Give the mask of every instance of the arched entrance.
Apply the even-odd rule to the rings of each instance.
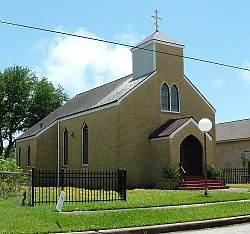
[[[180,162],[182,166],[187,173],[187,175],[202,175],[202,146],[200,142],[197,138],[192,135],[187,136],[182,142],[180,146]]]

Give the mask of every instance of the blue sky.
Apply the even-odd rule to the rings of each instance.
[[[35,1],[27,0],[22,1],[14,0],[0,0],[0,20],[9,21],[85,35],[131,44],[135,44],[154,31],[153,19],[149,16],[154,14],[153,10],[158,9],[161,18],[159,30],[163,33],[175,39],[185,45],[185,55],[231,64],[238,66],[250,67],[250,13],[250,1],[246,0],[233,1],[215,0],[204,1],[192,0],[187,1],[151,0],[122,0],[90,1],[74,0],[68,1],[64,0],[39,0]],[[131,55],[129,50],[121,47],[67,37],[0,24],[0,70],[15,64],[29,67],[38,72],[39,76],[47,76],[55,85],[61,84],[72,97],[77,93],[118,78],[131,72]],[[192,61],[185,60],[185,73],[217,110],[216,115],[216,122],[221,122],[246,118],[250,118],[250,72],[246,72]]]

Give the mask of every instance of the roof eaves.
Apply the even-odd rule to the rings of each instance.
[[[250,118],[245,118],[247,119],[233,120],[219,123],[215,124],[217,125],[221,125],[226,124],[237,123],[243,121],[249,121],[250,123]]]
[[[168,41],[165,41],[156,39],[153,39],[146,41],[131,48],[130,50],[132,51],[141,49],[142,50],[149,50],[144,47],[144,46],[152,42],[161,44],[170,45],[177,47],[184,48],[185,46],[185,45],[172,42]],[[160,51],[155,51],[158,52]]]
[[[117,102],[119,100],[115,100],[98,106],[95,106],[91,108],[86,109],[82,111],[76,112],[71,114],[65,115],[61,117],[57,118],[58,121],[70,118],[73,118],[82,114],[83,114],[84,116],[85,112],[91,111],[96,109],[105,107],[105,106],[113,104]]]
[[[39,135],[43,132],[45,131],[57,122],[59,121],[59,122],[65,119],[72,118],[76,117],[75,116],[75,115],[79,115],[84,114],[84,113],[95,109],[104,107],[104,106],[112,104],[118,101],[119,100],[115,100],[115,101],[110,102],[99,106],[87,109],[83,111],[81,111],[67,115],[60,117],[56,118],[54,121],[49,124],[44,128],[39,130],[34,134],[28,135],[30,136],[21,137],[21,136],[16,139],[17,141],[26,139],[30,138],[34,138],[35,136]]]
[[[216,143],[225,143],[230,142],[241,141],[245,141],[250,140],[250,137],[245,137],[247,138],[236,138],[226,139],[216,140]]]

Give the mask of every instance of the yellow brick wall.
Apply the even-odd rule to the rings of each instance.
[[[57,134],[57,123],[51,127],[47,130],[37,137],[37,165],[39,168],[44,170],[57,169]]]
[[[117,124],[118,118],[117,107],[113,107],[95,112],[85,115],[60,122],[60,166],[70,170],[113,170],[118,168],[118,129]],[[82,165],[82,128],[86,122],[88,129],[89,141],[89,145],[88,149],[89,159],[88,166]],[[67,166],[63,165],[63,131],[67,128],[69,135],[69,165]]]
[[[24,172],[28,172],[30,171],[32,167],[37,167],[37,143],[36,138],[30,138],[30,139],[19,141],[16,142],[16,155],[18,155],[19,148],[21,148],[21,156],[20,165]],[[30,147],[30,166],[27,166],[27,149],[29,145]]]
[[[170,156],[170,139],[164,138],[165,139],[161,138],[163,139],[159,139],[151,140],[150,143],[151,152],[150,159],[150,168],[149,166],[150,174],[150,185],[151,183],[152,187],[155,187],[156,183],[157,183],[158,179],[163,178],[163,167],[168,164],[169,164],[171,159]]]

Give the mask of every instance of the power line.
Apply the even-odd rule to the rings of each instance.
[[[27,25],[0,20],[0,23],[3,24],[9,25],[26,28],[36,30],[47,32],[64,35],[66,36],[70,36],[84,39],[96,41],[110,44],[122,46],[132,48],[137,48],[143,50],[150,51],[154,51],[158,53],[172,56],[181,57],[187,59],[196,61],[201,62],[217,65],[226,67],[236,69],[247,71],[250,71],[250,69],[248,68],[232,65],[214,61],[199,58],[188,56],[180,55],[169,53],[162,51],[154,50],[146,48],[143,48],[139,46],[133,46],[128,44],[116,42],[108,40],[100,39],[92,37],[84,36],[65,32],[54,30],[38,27]]]

